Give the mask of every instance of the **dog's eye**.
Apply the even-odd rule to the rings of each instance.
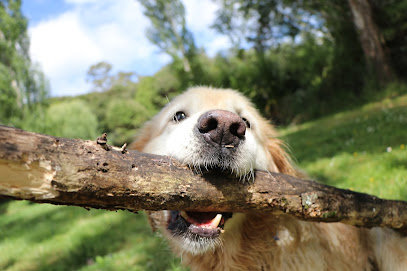
[[[177,111],[173,117],[174,122],[179,122],[184,119],[186,118],[186,114],[184,112],[180,111],[178,111],[178,113]]]
[[[251,124],[246,118],[242,117],[242,119],[246,125],[247,128],[251,128]]]

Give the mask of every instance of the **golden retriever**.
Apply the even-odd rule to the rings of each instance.
[[[340,223],[317,223],[300,221],[288,215],[272,215],[265,213],[210,213],[188,212],[180,210],[149,212],[149,218],[153,228],[159,228],[168,239],[174,252],[181,257],[182,263],[189,266],[193,270],[316,270],[362,270],[407,270],[407,239],[388,229],[378,228],[368,229],[358,228]],[[254,108],[244,96],[233,90],[196,87],[190,89],[173,100],[142,129],[133,147],[141,151],[161,155],[171,156],[199,171],[210,169],[229,172],[238,176],[245,180],[252,178],[254,170],[264,170],[294,175],[296,173],[273,128]]]

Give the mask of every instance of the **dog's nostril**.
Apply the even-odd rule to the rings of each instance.
[[[231,134],[236,135],[234,136],[240,137],[244,136],[246,131],[246,126],[243,122],[239,121],[241,122],[236,122],[231,124],[230,126],[230,130]]]
[[[218,125],[218,121],[216,118],[212,117],[207,117],[209,118],[203,118],[199,123],[199,124],[198,128],[201,133],[206,133],[211,131],[217,129]]]

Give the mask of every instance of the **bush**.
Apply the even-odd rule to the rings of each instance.
[[[78,100],[69,101],[53,104],[48,108],[45,119],[46,121],[46,133],[55,136],[72,138],[91,139],[95,139],[99,133],[97,132],[98,124],[97,118],[84,101]]]

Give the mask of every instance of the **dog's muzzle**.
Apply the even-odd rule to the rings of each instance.
[[[231,167],[240,144],[245,140],[246,128],[246,124],[240,116],[232,112],[224,110],[211,110],[201,115],[198,120],[196,126],[195,135],[201,139],[204,146],[201,153],[203,164],[197,166],[210,171],[217,170],[223,171],[228,170],[233,171]],[[167,223],[167,229],[175,236],[182,236],[189,239],[197,241],[201,240],[216,239],[224,230],[225,222],[232,217],[233,213],[212,212],[197,212],[175,211],[170,211]]]

